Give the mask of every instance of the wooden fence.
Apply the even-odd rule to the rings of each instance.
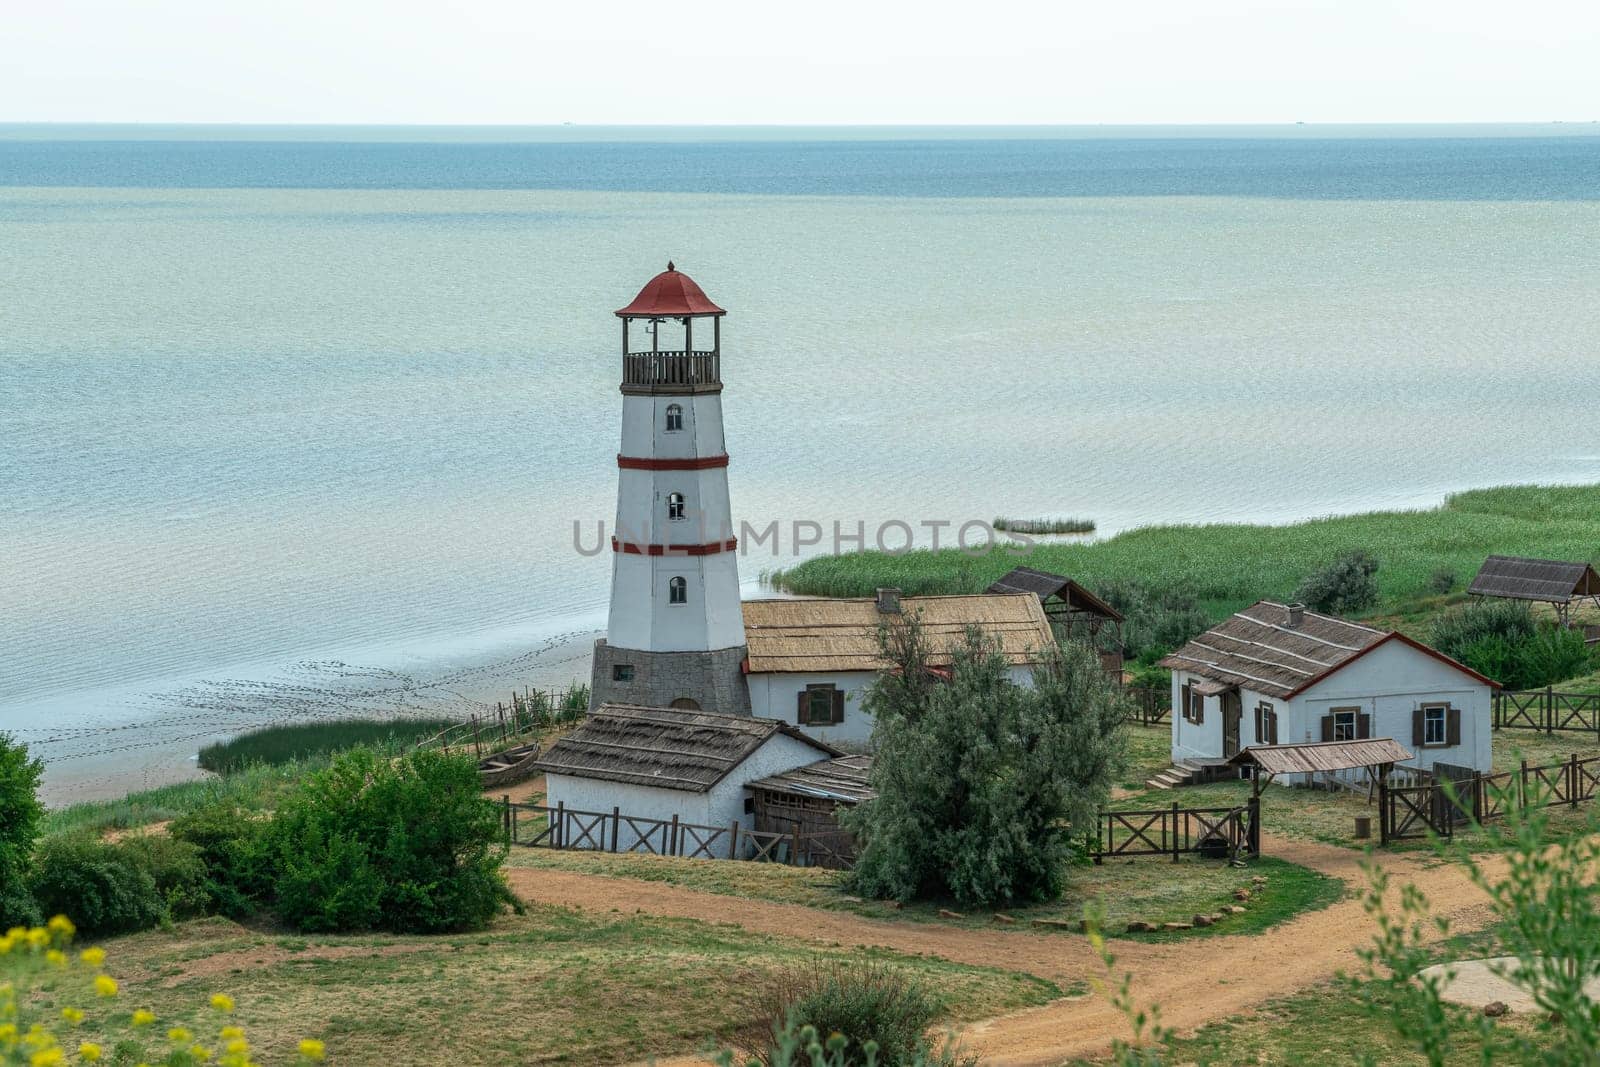
[[[1575,731],[1590,732],[1600,736],[1600,694],[1562,693],[1548,687],[1543,690],[1521,691],[1497,691],[1493,701],[1493,729],[1532,729],[1550,734],[1558,731]]]
[[[1183,854],[1194,853],[1219,858],[1235,859],[1242,855],[1258,856],[1260,852],[1260,798],[1252,795],[1244,805],[1230,808],[1183,808],[1175,801],[1170,808],[1103,812],[1099,816],[1098,837],[1092,857],[1097,865],[1107,857],[1170,856],[1175,863]]]
[[[1459,823],[1485,824],[1505,817],[1510,810],[1563,806],[1573,807],[1594,800],[1600,793],[1600,756],[1581,758],[1575,753],[1560,763],[1531,766],[1524,759],[1517,770],[1485,775],[1469,769],[1435,765],[1440,774],[1434,781],[1421,785],[1391,786],[1380,781],[1379,798],[1382,844],[1434,834],[1449,838]]]
[[[563,690],[537,690],[529,688],[519,692],[513,691],[509,703],[496,702],[493,710],[471,715],[468,719],[419,742],[417,748],[464,748],[469,745],[480,758],[486,748],[492,751],[506,747],[522,736],[556,725],[575,723],[587,714],[588,687],[580,685]]]
[[[1160,725],[1168,721],[1170,714],[1170,691],[1138,686],[1128,686],[1122,689],[1128,701],[1128,721],[1144,726]]]
[[[635,853],[675,857],[774,862],[796,866],[818,866],[849,870],[856,856],[852,836],[839,830],[779,833],[751,830],[737,821],[718,827],[682,822],[675,814],[669,821],[627,814],[615,807],[609,812],[595,812],[531,803],[513,803],[508,796],[501,801],[505,842],[516,846],[616,853]]]

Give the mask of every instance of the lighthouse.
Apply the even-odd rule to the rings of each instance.
[[[607,637],[596,641],[591,688],[593,706],[610,702],[749,714],[750,702],[742,667],[746,650],[727,477],[728,464],[721,405],[720,323],[726,312],[710,300],[700,286],[669,262],[666,270],[648,281],[631,303],[615,312],[622,324],[622,421],[616,518],[612,539],[613,569]]]

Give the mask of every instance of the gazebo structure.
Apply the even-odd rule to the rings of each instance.
[[[1570,611],[1573,601],[1589,600],[1600,608],[1600,576],[1590,563],[1560,561],[1493,555],[1488,557],[1466,590],[1470,595],[1548,603],[1554,608],[1558,620],[1563,627],[1571,626]]]
[[[1122,613],[1069,577],[1019,566],[993,583],[985,592],[992,593],[1030,593],[1037,596],[1053,629],[1062,636],[1085,640],[1099,649],[1103,668],[1120,681],[1123,664],[1121,645]],[[1115,638],[1115,651],[1105,651],[1098,640],[1101,630],[1109,625]]]

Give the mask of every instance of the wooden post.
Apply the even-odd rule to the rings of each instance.
[[[1528,786],[1527,782],[1528,772],[1528,768],[1527,759],[1521,759],[1519,779],[1519,807],[1525,809],[1528,805]]]
[[[552,830],[552,841],[555,848],[564,848],[564,826],[565,822],[564,799],[558,802],[556,813],[556,821]]]
[[[730,831],[729,859],[734,860],[738,859],[738,838],[741,823],[736,819],[731,823]]]
[[[620,829],[620,808],[614,806],[612,817],[612,826],[611,849],[613,853],[617,852],[619,848],[618,842]]]
[[[1259,857],[1260,853],[1260,798],[1259,793],[1253,793],[1248,802],[1248,807],[1250,822],[1248,845],[1252,855]]]
[[[509,794],[503,794],[503,811],[505,840],[507,844],[511,843],[512,837],[513,815],[511,807],[511,800]]]
[[[677,856],[679,852],[679,817],[677,813],[673,813],[671,820],[668,843],[668,848],[666,854],[670,856]]]
[[[1390,764],[1383,764],[1378,779],[1378,789],[1380,828],[1380,847],[1387,847],[1389,843],[1389,828],[1390,824],[1389,813],[1388,778]]]
[[[473,730],[473,734],[475,753],[480,759],[482,755],[477,713],[473,713],[471,717],[471,722]]]
[[[506,718],[504,711],[497,703],[497,712],[499,720],[500,731],[502,744],[507,744],[508,740]]]
[[[1172,856],[1174,864],[1179,862],[1180,854],[1179,812],[1180,808],[1178,802],[1174,801],[1171,806],[1173,832],[1172,841]]]
[[[1545,726],[1547,735],[1553,734],[1554,728],[1553,722],[1555,715],[1553,686],[1547,686],[1545,697]]]
[[[1576,809],[1578,802],[1578,770],[1577,766],[1578,760],[1578,754],[1574,753],[1570,756],[1567,775],[1568,781],[1568,794],[1569,808]]]
[[[798,867],[803,865],[801,861],[800,842],[800,831],[797,823],[795,830],[792,833],[792,845],[791,864]]]

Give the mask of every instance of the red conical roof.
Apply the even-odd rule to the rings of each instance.
[[[678,272],[670,260],[667,269],[650,280],[629,305],[614,312],[621,317],[652,317],[721,316],[727,312],[710,301],[699,285],[685,274]]]

